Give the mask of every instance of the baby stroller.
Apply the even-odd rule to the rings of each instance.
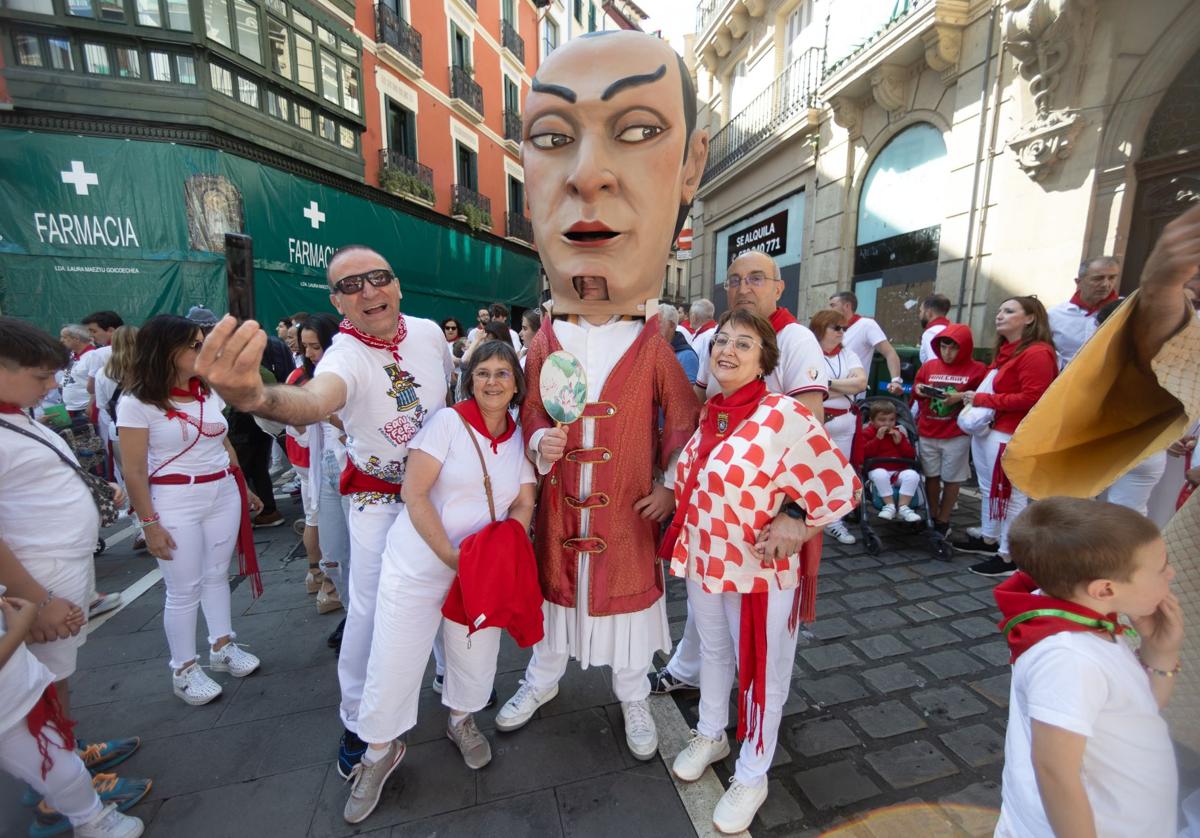
[[[865,458],[859,476],[863,485],[863,497],[860,514],[860,525],[864,547],[869,556],[881,553],[882,545],[880,537],[873,529],[872,520],[887,502],[895,504],[899,489],[894,488],[892,497],[885,499],[880,497],[868,475],[871,470],[882,467],[889,470],[914,469],[919,475],[923,472],[919,459],[895,458]],[[937,559],[948,560],[953,554],[953,548],[946,538],[934,528],[923,477],[909,504],[910,508],[923,516],[923,520],[912,524],[896,521],[893,525],[905,528],[908,532],[921,532],[928,541],[930,551]],[[870,423],[867,407],[871,402],[882,400],[893,402],[897,408],[897,427],[905,433],[919,456],[919,440],[914,419],[907,404],[898,398],[884,395],[873,397],[865,402],[860,413],[860,429]]]

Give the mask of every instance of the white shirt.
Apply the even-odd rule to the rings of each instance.
[[[700,379],[702,375],[707,381],[710,361],[711,342],[716,333],[716,328],[708,330],[702,334],[693,336],[691,340],[691,344],[698,357],[699,363],[697,378]]]
[[[1175,838],[1178,776],[1170,735],[1150,688],[1148,677],[1123,639],[1114,643],[1097,634],[1065,631],[1041,641],[1020,656],[1013,668],[1002,786],[1002,808],[995,835],[1016,838],[1053,838],[1054,834],[1045,815],[1032,763],[1031,724],[1033,719],[1087,737],[1081,773],[1099,838]]]
[[[32,708],[36,705],[45,689],[54,680],[51,672],[29,652],[26,646],[22,643],[0,670],[0,736],[20,724],[26,730],[24,720]],[[2,615],[0,615],[0,638],[8,632]]]
[[[103,364],[98,350],[94,349],[86,352],[65,370],[62,385],[63,402],[68,411],[79,411],[87,408],[90,398],[87,388],[88,381]]]
[[[887,337],[877,322],[869,317],[861,317],[847,328],[843,337],[843,345],[863,363],[864,369],[868,369],[873,361],[876,345],[887,340]]]
[[[509,331],[510,336],[514,349],[520,350],[522,343],[519,334],[514,330],[510,328]],[[478,333],[482,331],[478,326],[468,331],[467,340],[468,347]]]
[[[42,558],[77,560],[91,562],[99,531],[99,514],[82,477],[42,443],[0,425],[0,537],[21,562]],[[54,432],[22,414],[5,414],[0,418],[47,441],[70,460],[76,460],[67,443]]]
[[[389,350],[372,348],[349,334],[337,334],[317,366],[316,375],[331,373],[342,379],[347,389],[346,405],[337,412],[346,428],[348,457],[361,472],[397,485],[403,482],[408,444],[431,416],[445,406],[446,395],[453,367],[449,347],[439,326],[431,320],[406,316],[407,336],[397,349],[402,361],[398,364]],[[399,496],[356,492],[354,503],[399,503]]]
[[[920,340],[919,355],[919,360],[922,365],[938,356],[933,347],[933,340],[945,329],[947,324],[941,323],[928,327],[923,332]]]
[[[1058,356],[1060,370],[1070,362],[1086,342],[1098,329],[1095,313],[1090,314],[1069,300],[1049,309],[1048,316],[1056,351]]]
[[[780,354],[776,368],[765,379],[768,391],[793,397],[804,392],[828,392],[828,375],[823,352],[818,341],[808,328],[798,323],[789,323],[776,335]],[[715,330],[707,334],[708,340],[701,361],[696,384],[704,388],[709,398],[720,392],[720,386],[711,375],[708,361],[711,341],[715,334]]]
[[[835,356],[831,357],[823,354],[828,380],[841,379],[847,378],[854,369],[864,369],[861,361],[851,352],[843,346],[840,352]],[[851,407],[851,398],[843,394],[836,394],[831,390],[824,402],[824,407],[847,410]]]
[[[141,401],[131,394],[123,394],[117,405],[117,427],[148,429],[147,467],[149,475],[182,474],[196,476],[212,474],[228,468],[231,462],[223,444],[229,428],[222,412],[225,404],[215,392],[210,392],[203,401],[179,402],[171,400],[173,410],[186,416],[167,418],[166,411]]]

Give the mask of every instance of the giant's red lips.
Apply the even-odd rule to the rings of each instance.
[[[572,246],[591,248],[602,247],[619,238],[621,234],[613,230],[601,221],[577,221],[562,234]]]

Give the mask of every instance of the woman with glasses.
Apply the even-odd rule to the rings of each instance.
[[[674,761],[673,771],[682,781],[696,781],[709,765],[730,753],[726,732],[730,691],[737,671],[739,702],[738,737],[744,741],[729,788],[717,805],[712,819],[719,832],[735,833],[747,828],[767,795],[767,771],[773,759],[783,707],[791,684],[799,621],[814,620],[818,551],[782,556],[763,550],[771,521],[780,513],[806,521],[810,533],[848,513],[856,503],[862,485],[812,413],[788,396],[768,392],[764,378],[774,370],[780,356],[775,330],[767,320],[742,308],[725,313],[711,345],[710,372],[721,388],[704,406],[699,428],[681,453],[675,476],[676,512],[664,540],[664,557],[670,556],[672,574],[686,579],[689,609],[700,637],[700,705],[696,735]]]
[[[847,325],[843,314],[826,308],[814,315],[809,327],[820,343],[828,377],[829,393],[824,402],[825,429],[847,459],[853,461],[851,448],[857,432],[858,414],[854,407],[853,398],[867,389],[867,375],[860,360],[842,344]],[[826,527],[826,532],[843,544],[853,544],[857,541],[840,519]]]
[[[533,509],[535,478],[513,410],[524,399],[525,385],[514,350],[505,342],[490,340],[476,348],[463,375],[464,400],[434,415],[410,444],[403,493],[404,506],[389,533],[383,559],[370,660],[358,721],[358,735],[369,747],[352,777],[352,791],[344,811],[346,821],[357,824],[373,811],[385,781],[405,753],[405,744],[398,738],[416,724],[422,679],[439,626],[444,638],[446,669],[441,702],[450,710],[446,733],[459,749],[468,768],[480,769],[492,759],[490,745],[471,716],[485,706],[491,696],[500,640],[500,628],[481,628],[468,636],[468,627],[442,618],[442,608],[456,578],[463,541],[495,520],[515,519],[525,543]],[[530,580],[537,578],[532,551],[529,547]],[[534,610],[540,627],[540,594]]]
[[[446,340],[450,347],[453,357],[457,359],[461,358],[467,344],[467,340],[466,335],[460,322],[457,318],[450,317],[445,319],[440,323]]]
[[[173,693],[190,705],[203,705],[220,696],[222,689],[200,666],[195,647],[197,612],[202,607],[208,628],[209,669],[243,677],[258,669],[259,659],[234,643],[228,570],[235,547],[242,551],[256,590],[261,590],[253,557],[253,540],[247,508],[257,511],[262,502],[246,490],[222,411],[224,403],[195,373],[196,359],[204,340],[197,324],[176,315],[158,315],[147,320],[136,336],[133,384],[117,404],[117,421],[127,488],[151,554],[156,557],[165,583],[164,625],[170,651]]]

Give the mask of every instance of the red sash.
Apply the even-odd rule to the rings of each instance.
[[[360,470],[348,459],[340,479],[339,488],[341,495],[347,495],[357,493],[376,493],[388,495],[400,495],[402,488],[402,484],[392,483],[370,475]]]

